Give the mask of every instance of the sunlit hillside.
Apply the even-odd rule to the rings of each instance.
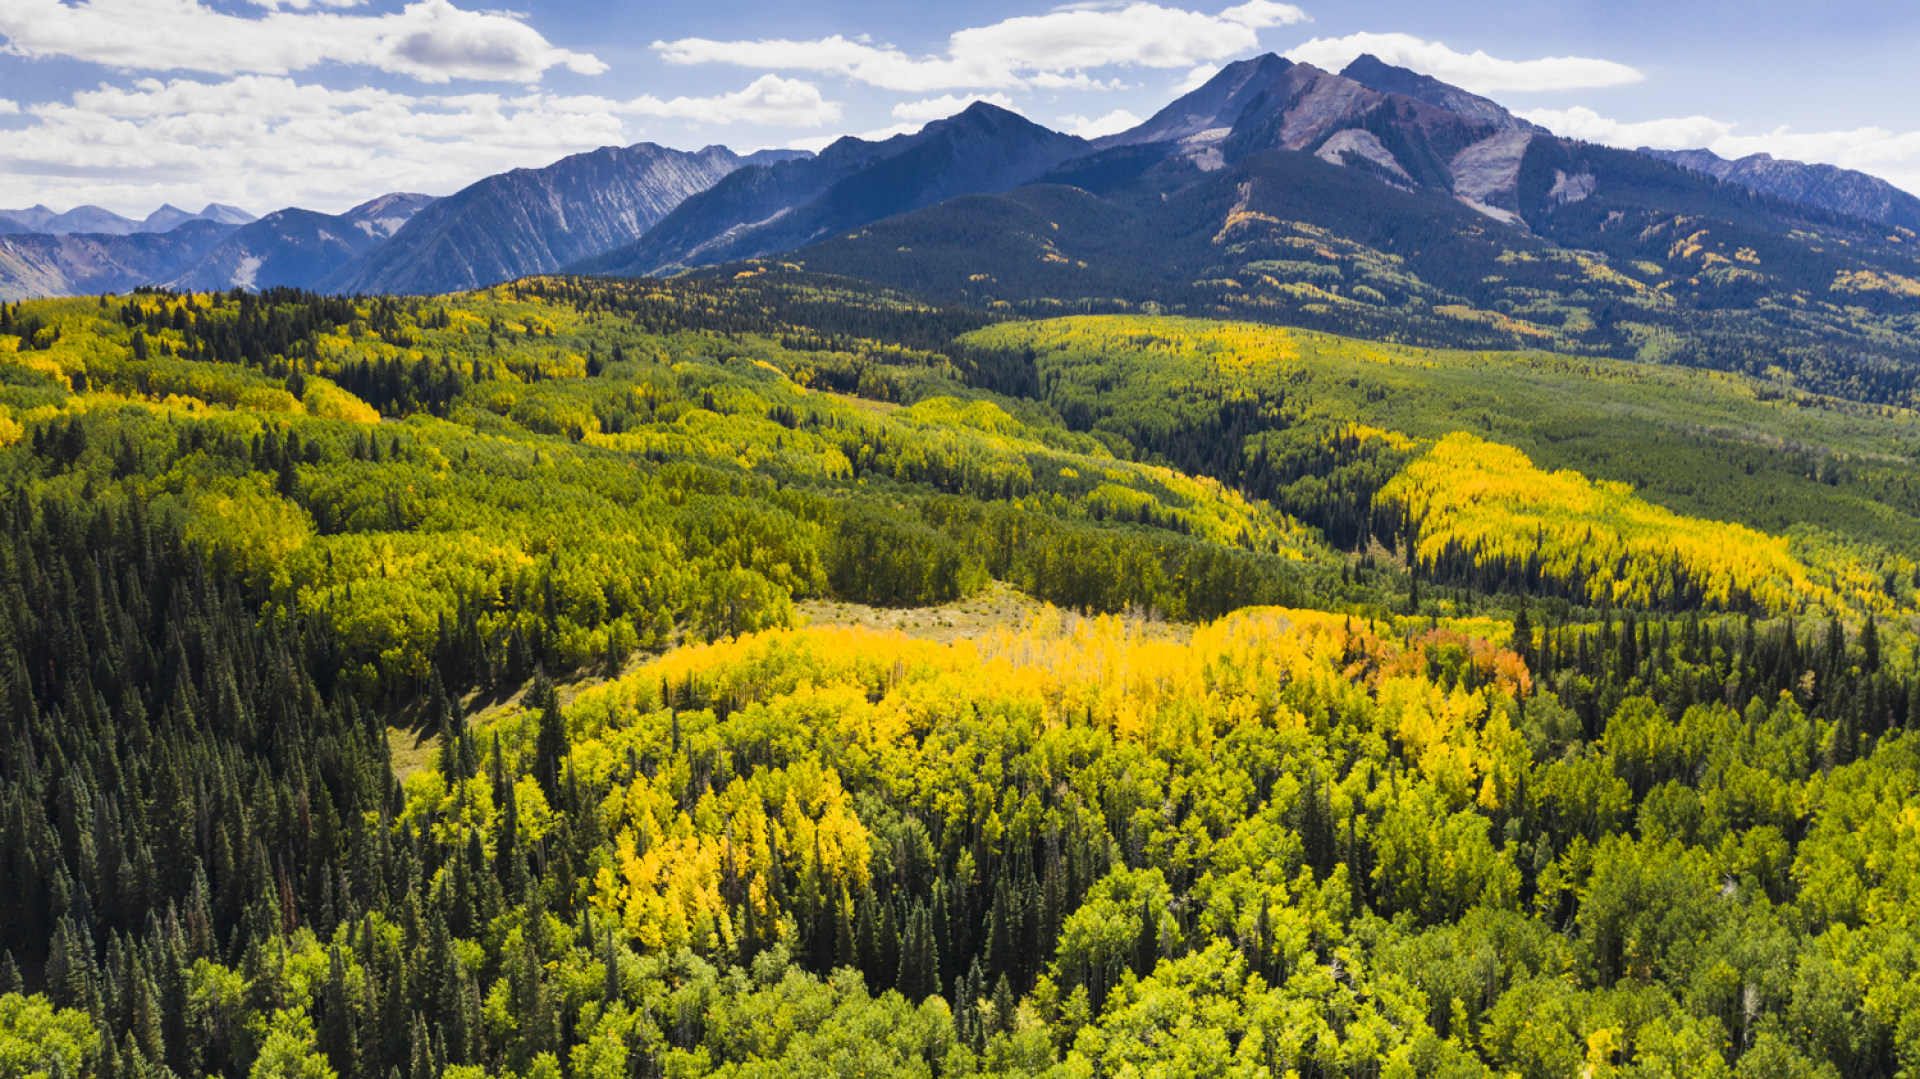
[[[1920,1067],[1910,831],[1920,812],[1916,565],[1920,514],[1912,416],[1728,375],[1549,354],[1429,351],[1264,326],[1131,316],[1011,322],[842,281],[777,274],[718,283],[536,279],[470,294],[411,299],[152,292],[0,307],[0,875],[0,1075],[433,1079],[806,1075],[1031,1076],[1895,1076]]]

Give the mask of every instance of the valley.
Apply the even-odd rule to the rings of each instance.
[[[1548,353],[1426,349],[1260,324],[1126,314],[1023,321],[790,270],[721,281],[548,277],[438,298],[151,292],[0,307],[5,731],[0,866],[17,881],[0,915],[2,1044],[66,1066],[231,1074],[284,1054],[319,1073],[374,1076],[412,1060],[442,1075],[751,1073],[769,1067],[1012,1075],[1120,1074],[1134,1065],[1271,1072],[1330,1067],[1556,1077],[1607,1050],[1646,1074],[1869,1074],[1909,1055],[1901,1003],[1864,984],[1904,985],[1907,871],[1882,860],[1919,795],[1910,728],[1920,714],[1912,413],[1726,373]]]
[[[39,1079],[657,1079],[684,1076],[1309,1077],[1887,1079],[1920,1073],[1920,862],[1920,264],[1914,199],[1866,174],[1769,158],[1621,150],[1558,136],[1488,98],[1365,54],[1336,72],[1271,54],[1198,69],[1175,102],[1116,133],[1067,135],[982,98],[941,119],[802,151],[607,147],[431,196],[393,192],[341,212],[0,213],[0,878],[0,1076]]]

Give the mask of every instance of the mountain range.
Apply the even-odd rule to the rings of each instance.
[[[862,222],[844,216],[810,245],[710,271],[716,276],[801,271],[861,279],[976,308],[1031,313],[1149,310],[1268,321],[1434,346],[1543,349],[1788,375],[1806,388],[1891,400],[1920,380],[1920,267],[1914,231],[1820,204],[1839,188],[1802,188],[1800,200],[1768,193],[1645,154],[1555,137],[1487,101],[1366,57],[1338,74],[1271,56],[1237,63],[1131,131],[1113,136],[1005,191],[982,191]],[[733,217],[703,213],[718,189],[688,202],[632,248],[576,264],[575,272],[634,274],[670,269],[673,250],[710,262],[814,201],[807,191],[756,203]],[[727,182],[741,188],[764,178],[743,169]],[[976,129],[995,110],[973,105]]]
[[[1920,230],[1920,199],[1879,178],[1864,173],[1823,164],[1813,164],[1777,159],[1763,152],[1735,160],[1724,159],[1706,149],[1665,151],[1643,148],[1639,152],[1733,184],[1795,202],[1911,230]]]
[[[234,288],[256,289],[265,285],[318,289],[336,272],[376,246],[388,240],[423,209],[437,200],[428,195],[397,193],[380,196],[337,216],[294,208],[277,211],[229,233],[181,273],[164,283],[169,287],[185,291],[224,291]]]
[[[764,151],[744,158],[718,145],[687,153],[645,143],[625,148],[611,147],[572,156],[543,169],[517,169],[484,179],[428,207],[380,245],[327,282],[329,290],[349,292],[439,293],[473,288],[534,273],[548,272],[640,237],[690,195],[707,190],[743,165],[768,165],[806,156],[800,151]]]
[[[1055,132],[988,103],[978,101],[955,116],[926,125],[920,132],[873,143],[850,137],[839,140],[814,157],[743,168],[682,203],[637,242],[579,263],[586,272],[647,275],[801,247],[836,231],[928,206],[960,195],[1007,190],[1031,180],[1053,166],[1091,150],[1086,140]]]
[[[391,193],[335,216],[290,207],[257,220],[219,205],[192,216],[167,206],[140,223],[95,209],[0,211],[0,297],[120,291],[147,284],[194,290],[287,286],[341,293],[444,293],[552,271],[648,276],[780,255],[793,265],[907,286],[964,302],[1093,307],[1110,302],[1278,319],[1442,342],[1533,343],[1590,351],[1674,354],[1673,327],[1696,346],[1707,326],[1726,349],[1725,317],[1765,301],[1792,338],[1882,340],[1874,326],[1846,325],[1818,304],[1790,320],[1780,313],[1816,298],[1889,319],[1920,290],[1913,252],[1920,200],[1864,173],[1757,157],[1728,162],[1705,151],[1631,153],[1560,138],[1485,98],[1366,55],[1336,73],[1269,54],[1233,64],[1131,130],[1089,141],[1059,133],[984,101],[908,135],[873,141],[845,137],[819,153],[614,146],[488,177],[446,198]]]
[[[195,215],[166,203],[143,220],[130,219],[97,206],[84,205],[59,214],[42,204],[23,210],[0,210],[0,234],[31,233],[53,235],[91,234],[104,235],[127,235],[168,232],[190,221],[205,221],[227,225],[243,225],[256,219],[252,215],[236,207],[211,203]]]
[[[460,290],[541,273],[636,239],[687,196],[706,189],[742,165],[766,165],[810,157],[805,151],[771,150],[743,156],[719,146],[688,153],[644,143],[574,155],[541,169],[518,169],[485,178],[443,199],[404,193],[386,194],[336,216],[291,207],[255,220],[232,209],[176,223],[172,231],[55,233],[45,231],[0,235],[0,298],[89,294],[151,285],[200,290],[294,287],[337,292],[433,293]],[[89,222],[107,211],[84,207],[66,216]],[[147,221],[162,224],[171,208],[163,208]]]

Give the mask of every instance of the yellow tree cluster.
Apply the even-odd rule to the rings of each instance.
[[[1787,541],[1739,525],[1686,517],[1638,499],[1625,484],[1592,481],[1572,471],[1547,472],[1533,466],[1521,451],[1458,432],[1438,441],[1381,491],[1381,500],[1403,508],[1418,532],[1411,558],[1431,568],[1462,556],[1477,564],[1496,562],[1524,567],[1538,578],[1580,583],[1591,603],[1648,607],[1684,602],[1684,590],[1695,587],[1706,603],[1726,608],[1753,606],[1779,613],[1831,598],[1789,550]]]

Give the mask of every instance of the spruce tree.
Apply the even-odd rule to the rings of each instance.
[[[569,737],[557,690],[542,670],[536,674],[534,684],[527,694],[527,707],[538,712],[538,725],[535,749],[534,775],[540,783],[550,805],[560,805],[561,766],[570,751]]]

